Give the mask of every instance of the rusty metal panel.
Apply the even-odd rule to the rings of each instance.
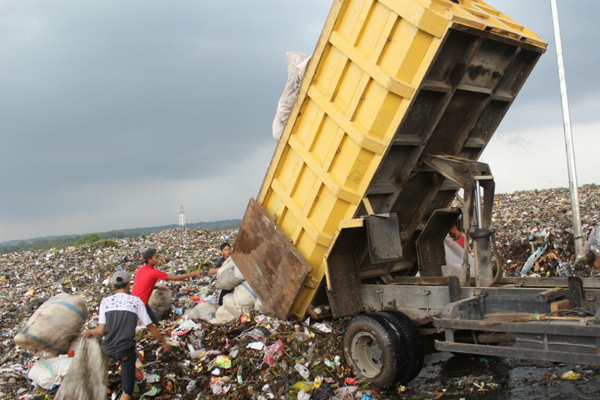
[[[234,261],[254,291],[263,303],[268,311],[281,319],[287,318],[294,300],[310,271],[310,267],[266,213],[262,206],[251,198],[234,245],[235,250],[232,255]]]

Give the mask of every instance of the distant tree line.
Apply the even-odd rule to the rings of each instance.
[[[23,240],[16,242],[6,242],[0,245],[0,254],[5,254],[22,251],[29,251],[42,250],[54,248],[63,248],[71,246],[90,245],[97,245],[103,247],[112,247],[116,246],[115,239],[132,238],[137,238],[155,232],[177,228],[177,225],[169,225],[165,226],[158,226],[146,228],[142,228],[128,229],[120,231],[113,231],[98,233],[91,233],[79,235],[54,236]],[[188,224],[187,228],[194,228],[201,227],[212,231],[216,230],[233,229],[239,228],[241,220],[227,220],[221,221]]]
[[[101,233],[93,233],[82,235],[76,235],[62,236],[47,238],[41,238],[34,241],[20,241],[15,244],[6,244],[0,245],[0,254],[5,254],[22,251],[31,251],[55,248],[63,248],[71,246],[88,245],[94,244],[106,247],[117,245],[114,239],[120,239],[128,237],[132,238],[141,236],[144,233],[135,233],[126,235],[124,232],[116,232],[112,231]]]

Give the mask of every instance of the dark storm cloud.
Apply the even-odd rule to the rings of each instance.
[[[270,122],[285,79],[284,51],[300,48],[310,53],[327,10],[321,6],[304,7],[267,1],[243,2],[221,0],[197,2],[93,2],[71,1],[35,3],[29,2],[9,2],[3,5],[1,25],[2,41],[0,85],[0,117],[2,121],[3,159],[2,185],[12,189],[1,201],[2,208],[16,212],[27,209],[46,214],[48,205],[35,207],[41,194],[51,198],[53,192],[86,183],[152,178],[177,179],[201,178],[213,175],[224,157],[236,159],[248,156],[257,145],[270,139]]]
[[[248,198],[257,192],[268,163],[268,155],[274,143],[271,137],[271,122],[286,79],[285,52],[294,50],[310,53],[315,46],[332,0],[290,2],[278,0],[238,1],[229,0],[127,1],[56,0],[52,1],[6,0],[0,2],[0,188],[0,241],[24,237],[156,224],[161,218],[129,220],[132,205],[139,196],[144,196],[147,214],[158,215],[166,203],[177,206],[184,196],[207,213],[192,215],[187,220],[209,220],[214,216],[239,219]],[[504,131],[562,123],[549,0],[510,1],[490,0],[491,4],[539,34],[550,44],[498,131],[501,136]],[[595,48],[600,41],[600,34],[592,25],[600,7],[595,1],[559,1],[565,58],[573,122],[597,122],[596,113],[589,112],[598,91]],[[158,187],[149,193],[141,182],[151,182]],[[82,218],[88,225],[72,226],[76,218]],[[105,226],[114,220],[121,222],[121,226]],[[211,189],[207,191],[196,187],[201,184]],[[222,202],[222,211],[215,206]]]

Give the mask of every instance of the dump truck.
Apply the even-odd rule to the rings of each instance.
[[[344,358],[357,374],[384,389],[413,380],[423,366],[423,335],[434,335],[436,349],[452,352],[600,365],[600,327],[598,282],[588,278],[549,278],[503,277],[491,229],[495,179],[488,164],[477,161],[547,45],[537,34],[480,0],[334,0],[329,14],[300,87],[297,100],[274,153],[257,197],[250,200],[235,243],[232,258],[267,309],[278,318],[349,317],[343,337]],[[466,246],[460,276],[444,276],[444,237],[460,216],[475,261],[472,275],[467,260],[470,247]],[[551,313],[558,308],[571,310],[571,317]]]

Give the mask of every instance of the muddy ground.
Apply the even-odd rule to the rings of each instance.
[[[492,357],[481,357],[466,355],[455,355],[445,352],[427,354],[426,365],[419,376],[402,393],[390,395],[382,398],[412,400],[439,399],[518,400],[600,399],[600,368],[586,366]],[[561,378],[562,374],[571,370],[580,376],[579,380],[569,380]]]

